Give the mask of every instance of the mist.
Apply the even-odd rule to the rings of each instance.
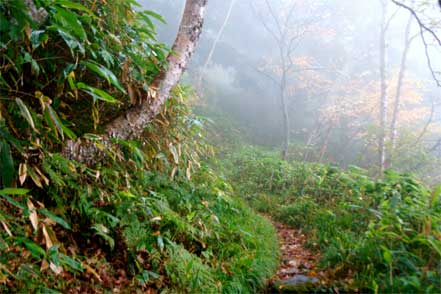
[[[374,171],[378,166],[378,137],[384,131],[386,148],[390,155],[387,165],[404,172],[419,172],[427,177],[439,179],[438,161],[441,151],[438,143],[441,133],[440,89],[429,67],[418,23],[413,19],[410,25],[409,42],[404,67],[396,125],[397,141],[392,148],[389,136],[406,38],[406,27],[411,13],[391,2],[385,1],[385,18],[389,23],[385,33],[385,75],[387,107],[385,130],[380,129],[380,42],[382,1],[274,1],[234,1],[230,17],[226,20],[231,1],[210,1],[201,40],[193,59],[185,82],[195,87],[208,113],[222,113],[230,117],[251,143],[276,148],[284,145],[283,109],[280,99],[280,82],[283,64],[280,58],[280,28],[286,26],[286,43],[292,42],[288,59],[291,67],[286,75],[285,95],[289,129],[289,156],[310,161],[328,162],[343,166],[357,164]],[[162,14],[168,25],[159,27],[159,39],[167,44],[172,44],[185,1],[148,1],[148,7]],[[421,18],[435,30],[439,30],[438,8],[435,1],[426,7],[420,6]],[[428,54],[434,74],[441,68],[441,49],[427,34]],[[224,29],[216,43],[212,58],[207,62],[208,55],[224,22]]]

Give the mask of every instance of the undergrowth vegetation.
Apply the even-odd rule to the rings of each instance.
[[[382,180],[375,180],[367,176],[367,171],[353,166],[344,171],[336,167],[327,165],[282,161],[276,153],[252,147],[246,147],[220,161],[221,165],[233,184],[238,194],[245,195],[247,201],[259,211],[270,214],[276,219],[306,232],[309,238],[308,246],[321,252],[321,267],[328,270],[337,288],[351,291],[356,289],[378,293],[437,293],[441,287],[441,187],[431,191],[411,175],[387,171]]]
[[[274,229],[267,220],[257,215],[235,196],[230,186],[205,165],[200,158],[210,155],[210,147],[200,142],[202,121],[191,113],[187,100],[193,95],[190,88],[183,86],[177,87],[159,115],[145,130],[142,139],[135,141],[113,139],[111,146],[103,146],[99,135],[106,123],[149,95],[149,84],[164,66],[168,49],[156,41],[153,20],[163,21],[161,17],[152,11],[136,11],[137,1],[94,1],[42,0],[33,2],[48,14],[40,24],[30,19],[25,1],[2,1],[0,5],[0,293],[105,293],[118,289],[127,293],[256,293],[275,269],[278,253]],[[86,164],[67,159],[62,151],[67,139],[93,141],[105,155],[97,164]]]

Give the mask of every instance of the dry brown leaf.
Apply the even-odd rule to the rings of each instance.
[[[43,259],[42,262],[40,269],[41,272],[44,271],[49,268],[49,264],[46,259]]]
[[[191,180],[191,173],[192,163],[189,159],[188,164],[188,165],[186,169],[186,176],[188,180]]]
[[[175,175],[177,171],[177,167],[175,166],[172,171],[170,176],[171,180],[173,180]]]
[[[34,165],[32,166],[33,168],[44,182],[47,185],[49,185],[50,181],[49,180],[40,170],[37,166]]]
[[[25,181],[27,177],[27,165],[23,163],[22,162],[19,166],[19,179],[20,185],[24,185],[23,184]]]
[[[29,198],[28,200],[27,198],[27,205],[30,211],[30,213],[29,218],[34,229],[35,230],[39,229],[38,228],[38,215],[35,207]]]
[[[11,232],[5,222],[1,221],[3,227],[9,236],[11,237],[13,236]]]
[[[45,240],[46,248],[48,249],[52,247],[54,245],[48,233],[45,225],[43,225],[43,233]]]
[[[99,275],[92,267],[85,263],[82,263],[82,268],[83,266],[86,270],[88,272],[92,274],[96,277],[99,282],[102,282],[102,280]]]

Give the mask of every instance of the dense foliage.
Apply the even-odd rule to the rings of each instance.
[[[367,172],[356,167],[351,167],[346,171],[327,165],[286,162],[277,159],[280,155],[254,148],[242,148],[241,151],[221,161],[239,194],[246,195],[246,199],[257,209],[270,214],[277,219],[307,232],[310,246],[320,251],[322,268],[327,268],[335,282],[335,286],[348,290],[361,289],[381,293],[438,293],[441,286],[441,188],[431,191],[411,175],[402,175],[388,170],[383,180],[374,180],[367,176]]]
[[[189,88],[182,86],[177,87],[159,115],[148,127],[139,141],[114,140],[112,146],[102,146],[99,135],[106,123],[149,95],[149,84],[163,67],[168,49],[156,41],[153,19],[163,20],[153,11],[138,11],[136,1],[94,1],[43,0],[34,2],[39,10],[48,12],[41,24],[30,19],[25,1],[1,1],[0,6],[0,221],[0,292],[47,293],[99,293],[120,289],[132,293],[137,291],[203,293],[254,293],[275,268],[278,251],[273,229],[268,221],[258,216],[233,195],[230,186],[201,162],[200,157],[210,154],[210,148],[199,141],[202,123],[188,108],[188,99],[193,95]],[[103,160],[92,166],[64,158],[62,151],[67,139],[92,140],[105,154]]]

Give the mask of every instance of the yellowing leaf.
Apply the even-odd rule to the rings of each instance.
[[[34,165],[32,166],[33,168],[44,182],[47,185],[49,185],[49,179],[41,172],[37,166]]]
[[[102,282],[102,280],[99,275],[92,267],[85,263],[82,263],[81,266],[86,269],[86,271],[91,273],[96,277],[99,282]]]
[[[20,109],[20,111],[22,115],[33,129],[35,130],[35,125],[33,121],[33,119],[29,110],[22,100],[20,98],[16,98],[16,102]]]
[[[29,175],[33,181],[39,188],[43,188],[42,182],[41,182],[40,178],[30,166],[27,171]]]
[[[29,218],[34,229],[35,230],[39,229],[38,228],[38,216],[37,211],[35,207],[29,198],[28,200],[27,198],[27,205],[29,209],[30,213]]]
[[[158,217],[153,217],[150,221],[154,222],[157,221],[161,221],[162,219],[162,217],[160,216],[156,216]]]
[[[179,157],[176,147],[170,143],[169,145],[169,149],[172,155],[173,155],[174,163],[177,164],[179,163]]]
[[[1,222],[3,227],[9,236],[11,237],[13,236],[6,223],[2,221],[0,221]]]
[[[27,165],[23,163],[22,162],[19,166],[19,179],[20,185],[24,185],[23,184],[25,181],[27,177]]]
[[[46,248],[48,249],[52,247],[54,245],[49,235],[45,225],[43,225],[43,235],[45,239]]]
[[[47,270],[45,269],[49,268],[49,264],[46,259],[43,259],[42,262],[40,269],[41,272]]]

